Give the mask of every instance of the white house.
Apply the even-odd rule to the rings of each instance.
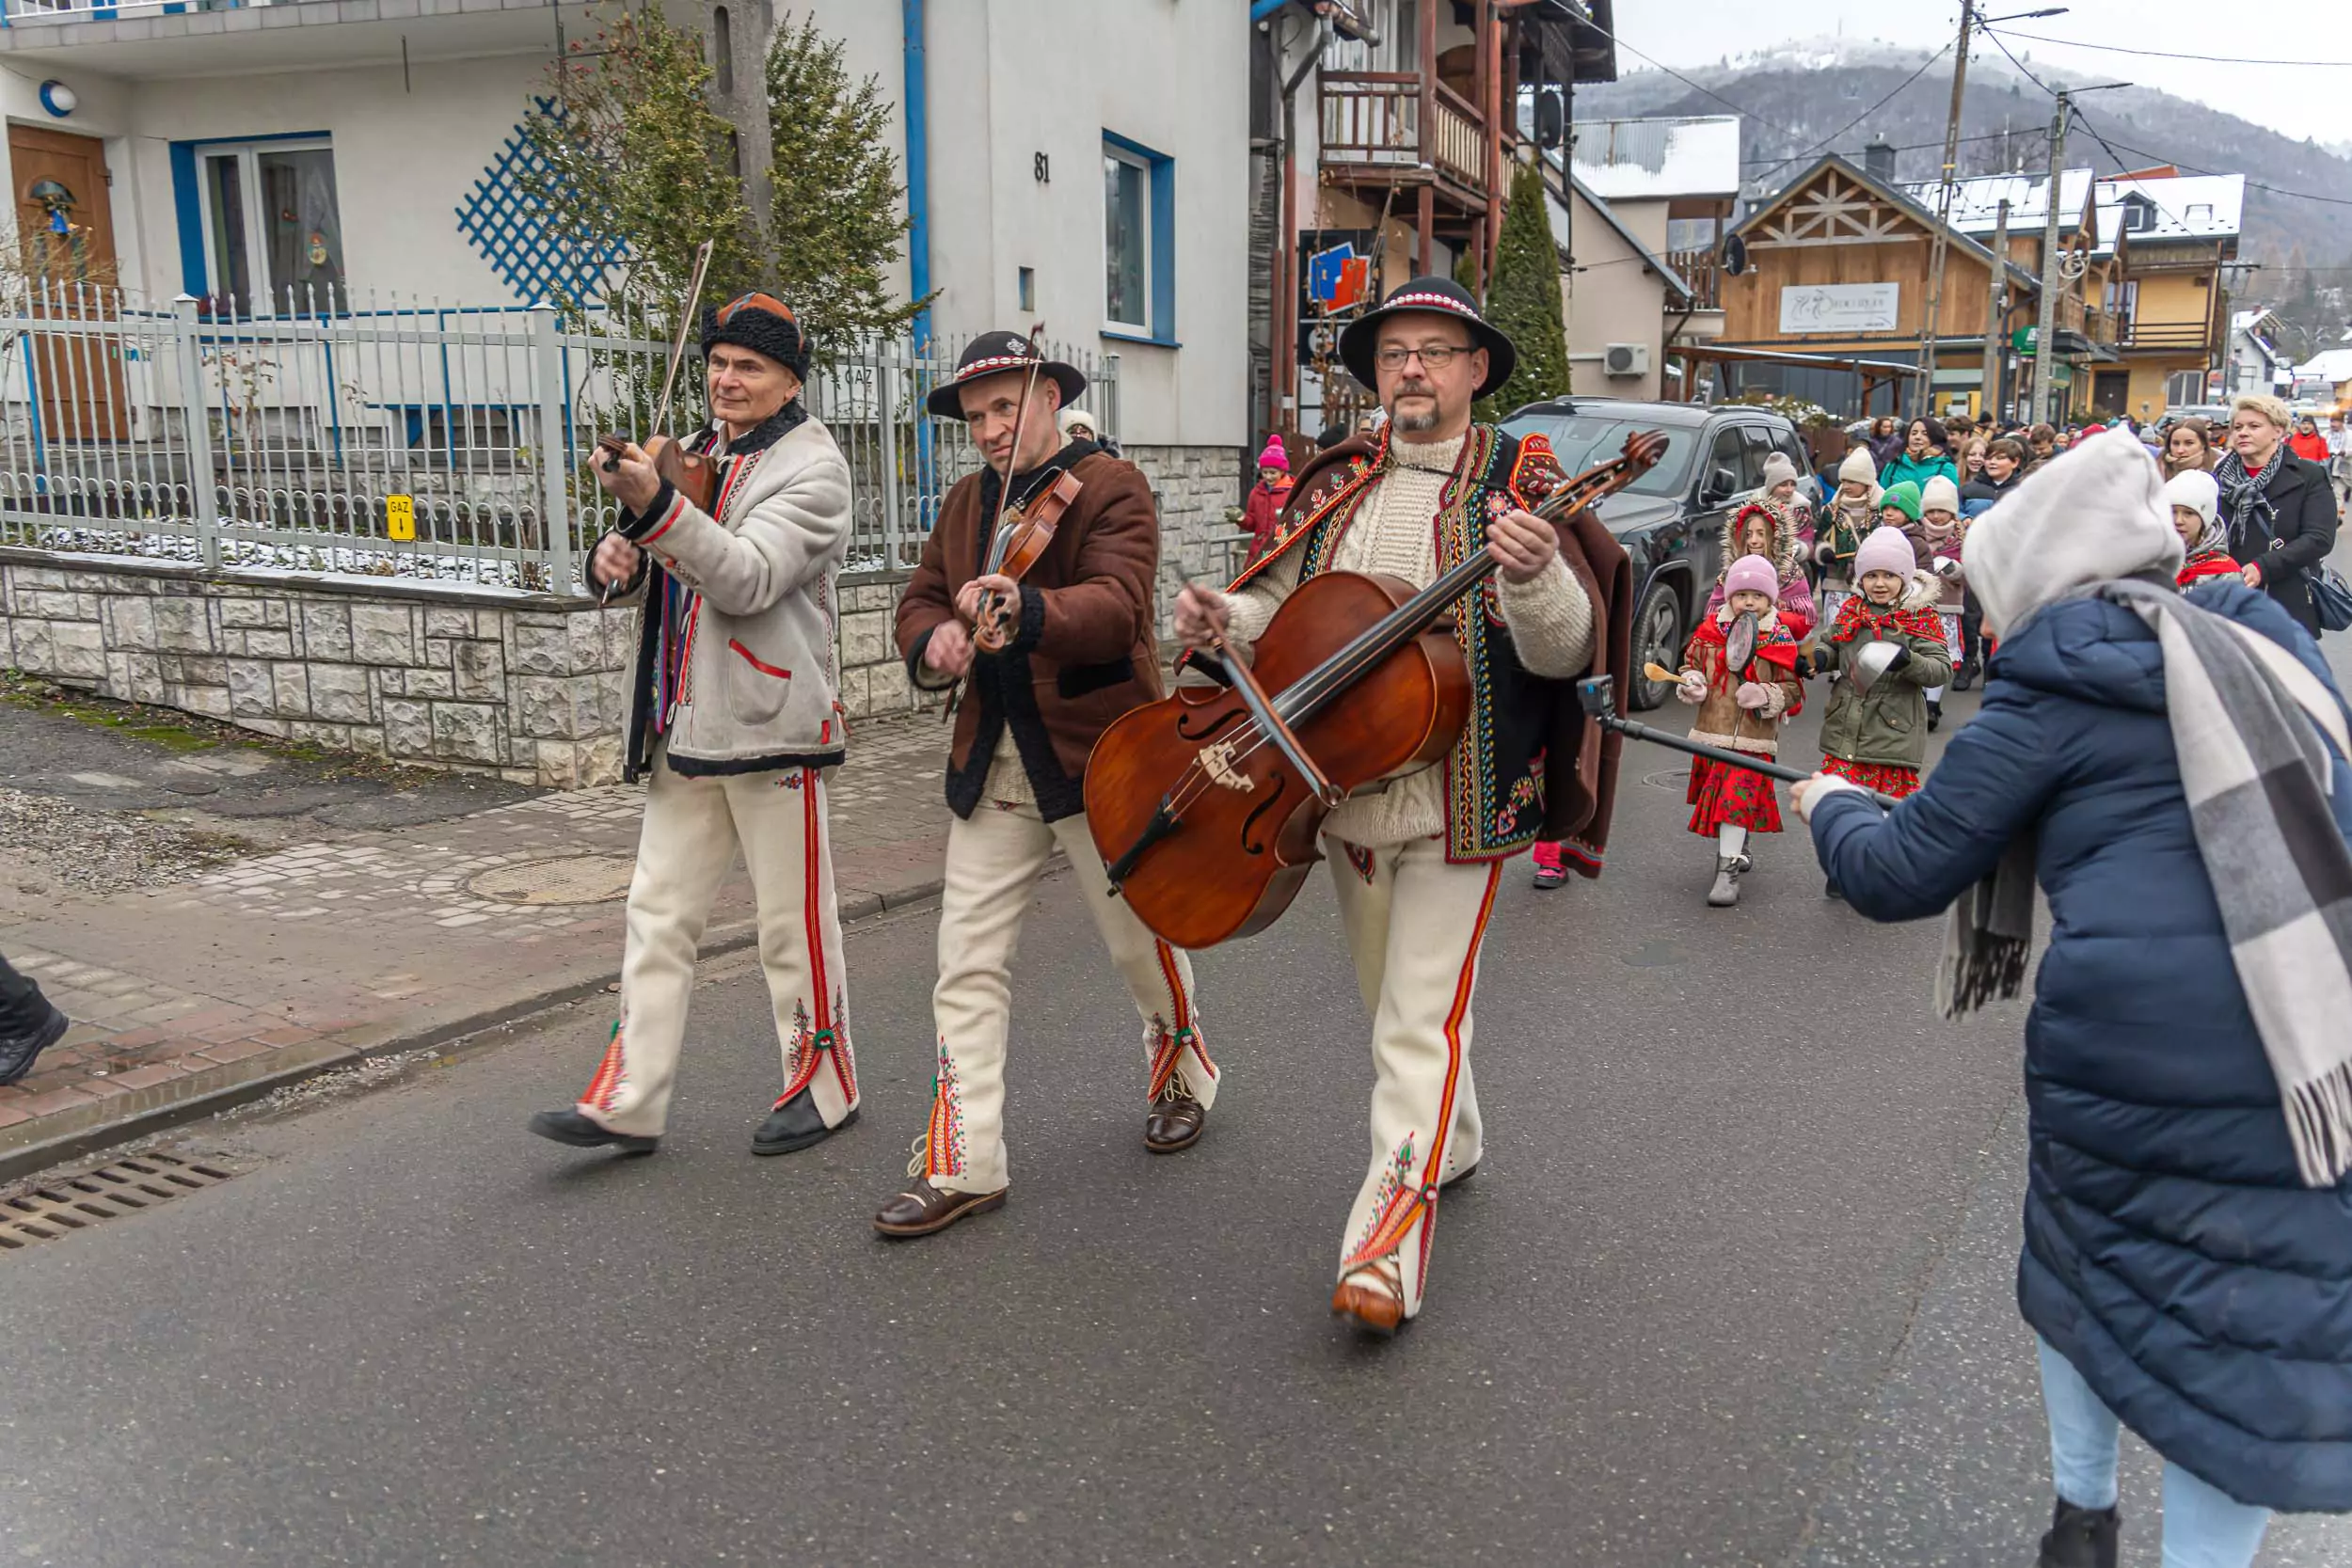
[[[2230,395],[2246,392],[2279,393],[2292,388],[2295,372],[2292,358],[2278,347],[2280,321],[2269,308],[2233,311],[2223,390]]]
[[[314,285],[468,307],[516,307],[539,298],[551,258],[534,233],[513,173],[532,153],[519,126],[566,42],[594,35],[596,12],[564,0],[3,0],[0,14],[0,109],[10,125],[5,157],[21,230],[68,223],[95,261],[112,261],[126,288],[151,300],[230,297],[261,313]],[[1052,338],[1119,360],[1119,434],[1128,445],[1237,453],[1245,440],[1248,24],[1242,7],[1146,0],[1087,7],[1080,29],[1066,0],[818,0],[817,25],[843,40],[851,72],[877,76],[888,98],[915,231],[893,282],[939,291],[930,325],[944,339],[1043,320]],[[771,6],[679,1],[746,92],[755,92]]]

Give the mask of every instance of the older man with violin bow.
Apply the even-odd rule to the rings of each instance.
[[[1110,891],[1083,815],[1082,780],[1090,748],[1107,723],[1163,691],[1153,626],[1160,529],[1145,476],[1089,440],[1062,440],[1056,418],[1086,387],[1077,369],[1044,356],[1031,336],[994,331],[977,338],[927,404],[933,416],[962,420],[986,466],[950,489],[897,613],[896,637],[914,683],[931,690],[961,685],[945,787],[950,810],[933,1006],[938,1050],[933,1108],[908,1166],[909,1185],[882,1207],[873,1224],[886,1237],[925,1236],[1003,1204],[1009,1179],[1004,1126],[1010,969],[1034,886],[1057,844],[1066,850],[1088,908],[1142,1019],[1147,1149],[1178,1152],[1200,1139],[1219,1081],[1198,1025],[1189,959],[1150,932]]]
[[[687,1020],[696,951],[713,893],[740,847],[757,898],[760,952],[782,1050],[784,1088],[751,1142],[755,1155],[808,1148],[857,1117],[859,1095],[848,1022],[844,953],[829,841],[826,771],[843,762],[845,735],[835,657],[836,580],[850,535],[850,474],[834,437],[801,404],[808,346],[792,310],[768,294],[742,295],[701,320],[711,424],[685,442],[608,440],[594,470],[621,507],[618,527],[597,543],[587,572],[596,591],[645,595],[628,737],[627,777],[650,777],[635,872],[628,894],[618,1014],[601,1064],[573,1108],[534,1116],[532,1131],[565,1145],[649,1152],[662,1134]]]
[[[1398,591],[1426,591],[1442,577],[1476,582],[1454,605],[1451,629],[1468,673],[1468,705],[1458,739],[1442,758],[1343,799],[1322,820],[1323,841],[1374,1035],[1370,1160],[1343,1236],[1332,1310],[1375,1333],[1391,1334],[1422,1310],[1440,1191],[1470,1177],[1482,1157],[1482,1123],[1470,1064],[1473,988],[1505,861],[1539,838],[1573,840],[1584,866],[1597,872],[1613,796],[1617,746],[1579,710],[1574,678],[1623,671],[1629,641],[1627,555],[1586,512],[1551,523],[1533,513],[1565,478],[1541,436],[1515,437],[1471,420],[1471,403],[1509,379],[1515,349],[1457,284],[1429,277],[1409,281],[1342,334],[1341,356],[1391,416],[1378,435],[1356,436],[1319,454],[1297,480],[1270,550],[1225,593],[1187,587],[1177,603],[1176,632],[1189,645],[1242,657],[1300,584],[1326,574],[1370,573],[1399,579]],[[1478,579],[1482,550],[1501,573]]]

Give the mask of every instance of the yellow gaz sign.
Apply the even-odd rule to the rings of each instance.
[[[387,498],[388,538],[395,542],[412,542],[416,536],[414,499],[407,495],[391,495]]]

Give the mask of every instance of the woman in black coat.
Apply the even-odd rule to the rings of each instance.
[[[2315,637],[2320,630],[2308,582],[2334,546],[2337,520],[2334,494],[2325,467],[2295,454],[2286,445],[2292,418],[2284,403],[2271,395],[2245,394],[2235,399],[2229,435],[2231,449],[2213,471],[2221,492],[2221,510],[2230,524],[2232,556],[2245,562],[2245,581],[2264,591]]]

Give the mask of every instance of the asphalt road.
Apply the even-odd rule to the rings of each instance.
[[[764,996],[739,962],[717,966],[701,995],[671,1138],[650,1161],[584,1156],[524,1135],[529,1112],[566,1101],[601,1050],[602,1008],[561,1009],[495,1047],[338,1104],[194,1129],[180,1141],[242,1172],[217,1188],[0,1260],[0,1559],[32,1564],[1131,1563],[2025,1564],[2048,1507],[2029,1340],[2008,1298],[2023,1163],[2016,1004],[1955,1028],[1931,1017],[1932,926],[1876,928],[1823,899],[1802,836],[1766,842],[1741,909],[1708,911],[1708,848],[1685,833],[1677,758],[1643,749],[1632,757],[1609,878],[1539,896],[1513,872],[1479,989],[1476,1058],[1488,1131],[1482,1178],[1448,1198],[1424,1316],[1394,1343],[1361,1341],[1326,1314],[1341,1225],[1366,1151],[1364,1021],[1322,885],[1269,934],[1200,958],[1207,1026],[1229,1082],[1204,1143],[1176,1159],[1143,1152],[1137,1030],[1066,879],[1043,885],[1015,989],[1014,1191],[1008,1208],[924,1243],[882,1243],[865,1221],[895,1187],[929,1101],[932,916],[915,911],[851,935],[852,1010],[867,1101],[861,1124],[808,1154],[755,1161],[744,1147],[777,1081]],[[2352,1562],[2352,1530],[2290,1520],[2266,1563]],[[2155,1494],[2144,1454],[2131,1470],[2127,1562],[2153,1564]]]

